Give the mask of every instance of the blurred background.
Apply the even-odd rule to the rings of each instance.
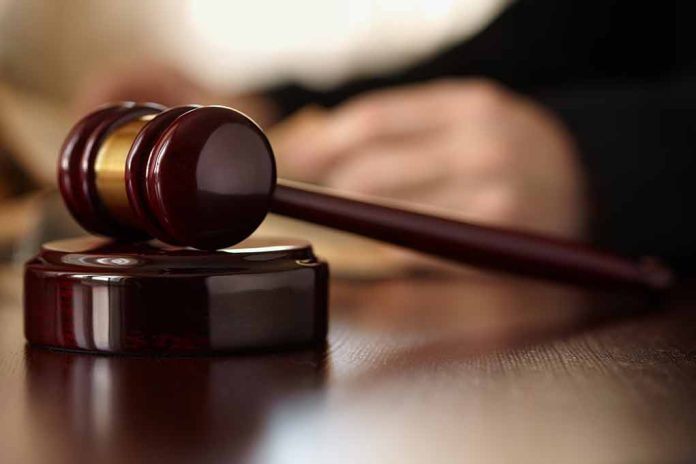
[[[153,101],[169,105],[194,103],[230,105],[252,116],[269,133],[283,177],[391,200],[468,220],[586,241],[633,256],[653,254],[686,268],[696,254],[696,222],[690,214],[696,192],[691,178],[696,170],[689,136],[696,122],[692,55],[677,1],[642,6],[628,1],[433,0],[275,1],[206,1],[0,0],[0,249],[4,258],[26,259],[42,240],[79,233],[55,195],[55,166],[60,144],[73,123],[98,105],[119,100]],[[407,253],[333,232],[271,217],[258,233],[306,237],[340,269],[379,274],[410,266],[433,265]]]
[[[267,0],[252,2],[211,0],[171,2],[161,0],[147,1],[70,0],[58,3],[50,0],[0,1],[0,196],[5,200],[0,209],[0,245],[6,258],[21,248],[18,259],[24,259],[42,239],[80,232],[63,212],[60,200],[42,193],[55,187],[55,164],[60,145],[71,125],[92,107],[81,103],[106,72],[135,65],[134,74],[142,70],[137,65],[154,61],[173,68],[214,95],[253,92],[292,80],[320,89],[332,87],[351,78],[389,72],[411,64],[450,43],[471,36],[488,24],[506,6],[506,0],[421,0],[405,2],[394,0],[359,0],[348,2],[304,0],[289,3]],[[307,234],[325,244],[324,251],[332,255],[340,240],[349,240],[346,249],[357,243],[337,234],[278,220],[282,224],[269,232]],[[38,226],[47,229],[26,243],[21,241]],[[351,259],[338,249],[339,262]],[[374,247],[374,252],[390,254],[387,248]],[[359,247],[368,242],[357,241]]]
[[[328,87],[355,76],[387,71],[419,59],[448,43],[470,36],[485,26],[506,4],[506,0],[415,0],[404,2],[393,0],[360,0],[348,2],[329,2],[302,0],[290,3],[267,0],[254,2],[202,0],[188,0],[175,3],[160,0],[141,2],[130,0],[119,2],[76,0],[58,3],[47,0],[16,1],[2,0],[1,47],[3,74],[7,80],[29,91],[58,102],[66,102],[82,92],[85,76],[117,61],[129,61],[137,57],[155,56],[178,67],[192,78],[223,92],[259,89],[291,79]]]

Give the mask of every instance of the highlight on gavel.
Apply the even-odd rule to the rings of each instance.
[[[59,156],[59,187],[69,211],[87,231],[114,239],[85,238],[45,243],[38,255],[25,266],[25,331],[28,342],[53,348],[104,353],[168,354],[203,354],[324,344],[328,325],[328,267],[305,241],[247,239],[271,212],[383,241],[468,265],[573,284],[628,290],[659,291],[671,285],[671,271],[652,260],[634,261],[567,241],[480,225],[348,197],[313,187],[277,180],[273,150],[262,130],[243,113],[220,106],[185,106],[168,109],[152,104],[123,103],[98,109],[78,122],[69,134]]]

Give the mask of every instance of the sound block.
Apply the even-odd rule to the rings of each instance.
[[[29,343],[52,348],[116,354],[149,354],[164,355],[209,354],[323,345],[327,330],[328,264],[316,257],[307,242],[282,239],[250,239],[230,248],[212,252],[171,246],[158,242],[121,243],[93,236],[45,243],[37,256],[26,264],[24,284],[25,335]]]

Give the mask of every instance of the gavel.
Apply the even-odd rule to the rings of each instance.
[[[60,190],[70,212],[85,229],[96,234],[127,240],[154,238],[169,244],[212,250],[234,245],[252,234],[270,212],[360,235],[450,260],[489,269],[567,283],[591,286],[659,290],[668,287],[673,278],[670,270],[651,258],[635,261],[579,243],[496,227],[477,225],[446,217],[342,195],[324,189],[277,179],[273,150],[263,131],[244,113],[221,106],[181,106],[168,109],[152,104],[122,103],[101,108],[85,117],[72,129],[61,151],[58,177]]]

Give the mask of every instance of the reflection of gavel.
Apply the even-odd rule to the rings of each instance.
[[[660,289],[669,286],[671,271],[651,261],[637,263],[575,243],[459,221],[343,197],[317,189],[276,180],[276,168],[271,146],[260,128],[244,115],[228,108],[184,106],[166,110],[154,105],[137,105],[128,103],[103,108],[85,117],[72,130],[62,150],[59,171],[59,185],[68,208],[83,227],[97,234],[130,239],[154,237],[168,243],[206,249],[215,249],[232,245],[244,239],[256,229],[269,211],[402,246],[448,259],[487,268],[579,284]]]

